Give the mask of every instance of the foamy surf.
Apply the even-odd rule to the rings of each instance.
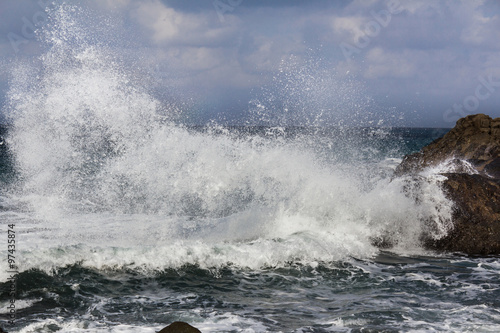
[[[41,37],[47,50],[34,65],[21,62],[16,66],[8,96],[11,126],[6,132],[4,158],[14,171],[4,171],[6,181],[0,195],[0,218],[5,225],[12,225],[16,233],[17,319],[9,332],[154,332],[176,320],[188,321],[203,332],[328,331],[376,330],[448,330],[452,331],[493,330],[498,322],[498,267],[496,260],[440,256],[424,251],[419,240],[422,233],[437,238],[445,236],[450,227],[451,205],[439,187],[442,180],[434,171],[416,182],[410,177],[392,178],[393,170],[404,154],[424,144],[411,135],[413,130],[332,127],[293,128],[281,124],[257,127],[187,126],[172,120],[178,109],[168,109],[141,86],[131,72],[84,28],[77,19],[82,10],[72,6],[62,6],[50,13],[54,26],[43,31]],[[305,99],[318,94],[314,87],[314,70],[297,72],[294,93],[306,81],[310,90],[291,101],[307,112]],[[284,92],[254,101],[259,111],[251,110],[266,124],[266,113]],[[11,288],[11,275],[6,268],[0,272],[2,286]],[[360,92],[350,95],[353,85],[336,89],[352,101]],[[393,246],[390,253],[380,250],[377,246],[384,242]],[[418,134],[430,142],[434,130]],[[4,296],[0,304],[4,307],[11,302]],[[293,76],[285,75],[277,81],[284,88],[283,80]],[[410,149],[403,145],[408,140],[415,146]]]
[[[291,262],[330,262],[352,257],[368,258],[377,253],[372,241],[382,236],[403,249],[419,249],[419,234],[432,230],[438,238],[449,229],[449,211],[443,208],[449,204],[435,181],[424,182],[417,201],[405,192],[405,180],[390,180],[390,173],[396,160],[383,158],[367,163],[366,158],[377,154],[373,147],[360,147],[359,133],[340,129],[336,138],[325,135],[316,143],[312,134],[286,135],[286,127],[262,133],[242,133],[235,129],[212,126],[200,131],[166,121],[161,104],[144,90],[132,84],[133,80],[119,63],[83,37],[77,21],[66,10],[58,9],[54,15],[57,29],[47,30],[43,36],[50,46],[35,68],[21,63],[16,70],[23,82],[14,82],[9,93],[12,128],[6,138],[15,159],[19,180],[11,189],[21,207],[28,207],[23,224],[26,240],[21,267],[25,271],[36,267],[47,272],[58,267],[79,263],[93,268],[135,266],[161,270],[193,263],[206,268],[230,264],[255,269],[262,267],[279,267]],[[380,130],[365,133],[371,141],[386,138],[387,132]],[[81,41],[70,47],[67,41]]]

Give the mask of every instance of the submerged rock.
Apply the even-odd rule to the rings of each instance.
[[[194,327],[184,322],[173,322],[173,323],[164,328],[157,333],[201,333],[201,331]]]
[[[423,236],[423,242],[429,248],[437,250],[462,252],[473,255],[479,255],[500,254],[500,118],[493,119],[485,114],[478,114],[459,119],[455,127],[443,137],[436,140],[415,154],[407,155],[396,169],[395,176],[414,175],[433,168],[433,172],[445,176],[443,187],[447,197],[454,202],[453,215],[453,228],[445,237],[438,239]]]

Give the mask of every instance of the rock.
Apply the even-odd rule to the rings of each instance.
[[[483,114],[478,114],[459,119],[455,127],[443,137],[422,148],[420,152],[406,156],[395,171],[395,176],[416,175],[427,168],[440,166],[436,171],[447,178],[443,183],[443,189],[447,197],[454,202],[452,218],[454,225],[453,230],[444,238],[437,240],[423,236],[423,242],[429,248],[437,250],[462,252],[472,255],[479,255],[500,254],[500,118],[493,119]]]
[[[446,194],[455,204],[453,215],[454,228],[447,236],[441,239],[437,240],[428,239],[424,242],[427,247],[436,250],[458,252],[462,252],[473,255],[483,255],[500,254],[500,179],[494,179],[485,177],[477,174],[473,175],[461,173],[447,173],[443,174],[448,178],[443,185]]]
[[[406,156],[395,172],[396,177],[406,174],[417,173],[427,167],[435,166],[447,160],[453,159],[470,161],[475,166],[479,173],[486,175],[492,174],[496,175],[500,174],[500,118],[492,119],[488,116],[483,114],[478,114],[465,117],[458,120],[456,126],[441,138],[436,140],[424,148],[419,152]],[[491,167],[485,169],[488,164]]]
[[[201,331],[194,327],[184,322],[173,322],[173,323],[164,328],[157,333],[201,333]]]

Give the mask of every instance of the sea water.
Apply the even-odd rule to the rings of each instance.
[[[71,12],[62,7],[53,13],[56,26],[42,32],[41,38],[49,47],[34,65],[21,62],[14,68],[8,95],[9,126],[2,128],[0,150],[0,217],[4,258],[0,275],[1,287],[0,314],[7,332],[155,332],[174,321],[185,321],[205,332],[340,332],[459,331],[496,332],[500,329],[500,264],[497,258],[433,253],[422,248],[421,235],[438,239],[450,232],[453,205],[440,189],[443,176],[427,173],[417,184],[412,177],[393,178],[394,169],[406,153],[412,153],[445,132],[433,129],[384,128],[333,126],[223,126],[219,125],[187,126],[173,117],[106,49],[85,39],[85,35],[71,19]],[[374,246],[382,241],[392,246],[384,250]]]

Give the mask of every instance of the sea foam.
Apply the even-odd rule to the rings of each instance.
[[[81,25],[67,10],[59,9],[52,14],[55,27],[42,31],[41,37],[47,49],[34,65],[20,62],[14,69],[8,104],[12,125],[7,141],[15,160],[18,180],[7,195],[20,209],[23,237],[21,269],[37,268],[49,272],[60,267],[77,263],[94,268],[131,267],[135,269],[158,270],[192,264],[207,268],[234,265],[253,268],[282,266],[293,262],[308,263],[333,261],[351,257],[370,257],[377,253],[372,241],[383,236],[401,249],[419,249],[420,233],[430,231],[441,238],[449,228],[450,206],[439,187],[439,179],[425,181],[417,190],[418,200],[407,191],[408,180],[387,177],[394,163],[385,160],[368,162],[358,156],[360,149],[354,136],[334,136],[318,141],[311,135],[285,136],[285,128],[265,134],[249,133],[245,134],[215,125],[205,127],[202,131],[171,121],[164,106],[136,82],[125,66],[104,48],[87,37]]]

